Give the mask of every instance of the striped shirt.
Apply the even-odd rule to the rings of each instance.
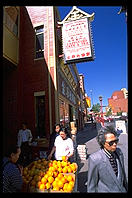
[[[109,159],[111,165],[117,177],[118,174],[118,171],[116,159],[114,151],[113,153],[111,153],[104,148],[103,151],[105,154]]]
[[[4,157],[3,160],[3,192],[8,192],[12,193],[13,192],[17,192],[21,190],[23,182],[22,177],[20,173],[19,169],[16,165],[11,162],[10,163],[7,157]]]

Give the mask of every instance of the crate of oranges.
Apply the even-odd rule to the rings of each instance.
[[[50,190],[51,193],[60,192],[64,192],[64,193],[68,192],[69,193],[74,191],[75,181],[75,174],[73,173],[59,173],[55,180],[52,184],[52,188]]]
[[[32,164],[25,168],[24,169],[23,179],[26,184],[28,184],[29,188],[29,192],[58,192],[56,191],[63,192],[71,192],[74,190],[75,178],[75,174],[77,170],[77,165],[76,163],[72,163],[68,161],[64,160],[60,161],[52,160],[49,161],[45,159],[40,159],[38,160],[33,162]]]

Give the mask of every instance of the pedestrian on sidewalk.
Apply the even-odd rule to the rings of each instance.
[[[126,175],[124,165],[124,157],[122,152],[120,148],[117,148],[118,138],[117,139],[117,134],[115,129],[112,125],[108,125],[110,126],[103,127],[98,131],[97,140],[100,146],[100,149],[96,152],[90,155],[88,159],[88,175],[87,188],[87,192],[127,192],[127,188],[128,190]]]
[[[29,144],[31,143],[32,139],[32,135],[31,130],[27,128],[27,124],[28,123],[24,122],[22,124],[22,129],[19,130],[18,135],[18,140],[17,145],[21,148],[21,152],[19,160],[18,160],[20,164],[24,166],[28,165],[29,162],[30,164],[31,158],[30,160],[31,156],[31,148]]]
[[[49,155],[51,151],[54,146],[54,143],[56,138],[59,134],[59,133],[61,130],[61,125],[60,124],[56,124],[54,127],[54,130],[52,134],[50,135],[49,146],[47,153],[47,157]],[[55,159],[54,153],[53,152],[52,159],[52,160]]]
[[[56,137],[55,141],[54,146],[51,151],[48,157],[48,161],[49,160],[51,159],[54,152],[55,152],[55,159],[58,160],[62,160],[62,156],[66,156],[66,160],[70,160],[73,155],[74,149],[73,145],[73,141],[70,137],[66,128],[61,128],[61,131],[59,132],[59,136]]]

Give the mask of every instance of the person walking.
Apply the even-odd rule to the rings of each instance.
[[[47,155],[49,155],[51,151],[54,146],[55,139],[58,135],[59,137],[59,133],[61,129],[61,128],[60,124],[56,124],[54,127],[54,130],[52,134],[50,135],[49,146],[47,153]],[[54,154],[52,155],[52,159],[55,159]]]
[[[100,149],[94,153],[91,154],[88,159],[88,175],[87,188],[87,192],[123,192],[127,192],[128,188],[128,187],[125,170],[124,165],[124,157],[122,152],[120,148],[117,148],[118,138],[117,139],[117,134],[115,129],[112,125],[108,125],[110,126],[103,127],[98,131],[97,140],[100,146]]]
[[[32,140],[32,135],[31,130],[27,129],[27,123],[23,122],[22,125],[22,129],[19,130],[18,135],[18,140],[17,144],[21,149],[21,154],[19,159],[19,163],[23,165],[24,166],[28,165],[29,161],[30,163],[31,149],[29,145]]]
[[[48,157],[48,160],[50,160],[54,152],[55,152],[55,159],[58,160],[62,160],[62,156],[66,156],[66,160],[70,160],[73,155],[74,149],[73,145],[73,141],[69,136],[68,132],[66,128],[62,128],[59,134],[60,135],[56,137],[54,144],[54,146],[51,151]]]
[[[22,176],[23,167],[17,165],[17,163],[19,156],[21,152],[21,150],[18,146],[14,145],[9,145],[11,146],[7,146],[7,150],[4,157],[3,158],[3,162],[2,166],[3,172],[3,192],[6,193],[21,192],[23,183]]]

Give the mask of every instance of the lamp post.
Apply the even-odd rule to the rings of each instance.
[[[93,93],[92,95],[93,91],[94,90],[90,90],[91,98],[91,106],[93,106]]]
[[[103,97],[101,96],[99,96],[100,106],[101,118],[101,123],[103,127],[104,125],[103,112],[103,108],[102,103]]]

